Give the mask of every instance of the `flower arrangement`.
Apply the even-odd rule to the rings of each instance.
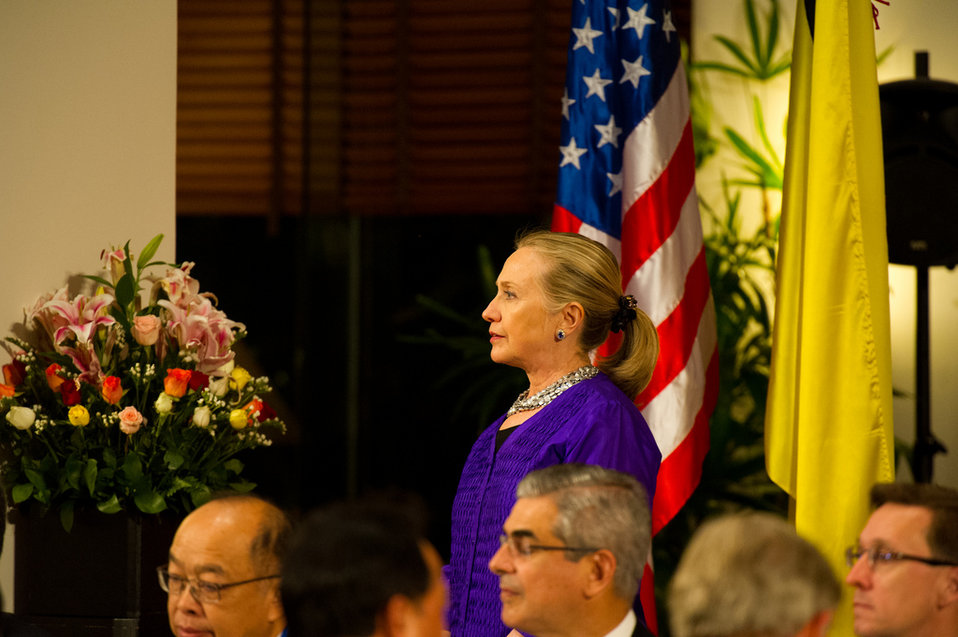
[[[105,276],[86,276],[95,292],[68,299],[67,286],[41,296],[25,314],[29,339],[11,338],[13,361],[3,367],[3,381],[0,385],[0,474],[14,504],[36,502],[44,508],[58,508],[64,528],[71,529],[75,507],[92,506],[107,514],[123,510],[156,513],[169,509],[183,514],[208,500],[214,492],[225,490],[247,491],[255,486],[241,477],[243,465],[235,456],[242,450],[270,444],[269,430],[285,434],[285,427],[261,396],[270,390],[267,377],[255,378],[234,363],[233,345],[246,334],[244,326],[225,317],[211,293],[201,293],[188,261],[179,266],[152,260],[164,236],[156,235],[135,260],[128,245],[101,253]],[[146,272],[157,265],[166,267],[164,276],[152,277]],[[146,296],[142,284],[151,283]]]

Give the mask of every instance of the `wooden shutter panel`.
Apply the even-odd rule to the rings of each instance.
[[[177,142],[177,214],[277,214],[299,211],[302,156],[302,0],[245,0],[238,2],[191,0],[179,3]]]

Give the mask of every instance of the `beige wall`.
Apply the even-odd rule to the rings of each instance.
[[[958,41],[953,34],[958,21],[958,3],[953,0],[893,0],[888,6],[875,2],[880,9],[876,45],[879,52],[892,46],[892,52],[879,68],[879,83],[914,77],[914,52],[921,49],[930,52],[930,77],[958,83]],[[934,481],[958,487],[958,395],[953,386],[958,373],[958,273],[939,267],[930,271],[931,351],[931,428],[952,453],[937,456],[934,467]],[[768,116],[766,126],[782,158],[784,154],[784,121],[787,109],[788,86],[786,78],[780,78],[757,90],[737,80],[720,80],[711,73],[709,87],[715,102],[716,123],[751,131],[751,93],[759,95]],[[915,268],[892,265],[890,271],[893,383],[894,388],[914,394],[915,388]],[[745,26],[740,0],[729,3],[712,0],[693,0],[693,45],[697,59],[729,59],[712,38],[717,32],[745,42]],[[721,203],[720,179],[722,170],[739,163],[727,149],[697,180],[702,198],[715,204]],[[894,398],[895,435],[909,442],[913,442],[915,423],[915,402],[913,398]],[[796,0],[779,0],[783,13],[782,45],[791,48]],[[743,209],[758,211],[757,199],[743,202]],[[780,209],[780,197],[771,197],[771,203],[776,212]],[[757,211],[750,222],[753,226],[761,222]],[[764,9],[768,4],[767,0],[755,3]]]
[[[176,0],[0,0],[0,246],[0,334],[9,335],[11,326],[22,319],[22,309],[43,292],[62,286],[69,274],[93,272],[102,248],[132,240],[133,248],[141,247],[157,232],[167,235],[159,256],[170,261],[174,255],[176,46]],[[12,608],[12,532],[7,534],[0,571],[5,610]],[[0,352],[0,364],[10,360],[5,352]]]

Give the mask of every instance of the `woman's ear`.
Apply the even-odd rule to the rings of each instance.
[[[570,302],[561,310],[561,321],[559,326],[567,332],[565,333],[571,333],[582,325],[585,317],[583,306],[577,302]]]

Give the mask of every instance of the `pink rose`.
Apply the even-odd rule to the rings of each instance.
[[[151,315],[144,315],[134,317],[132,328],[132,334],[137,343],[143,346],[152,346],[157,342],[159,335],[161,325],[161,321],[157,316]]]
[[[122,432],[128,435],[136,433],[144,422],[144,418],[136,408],[132,406],[128,406],[119,413],[119,427]]]

